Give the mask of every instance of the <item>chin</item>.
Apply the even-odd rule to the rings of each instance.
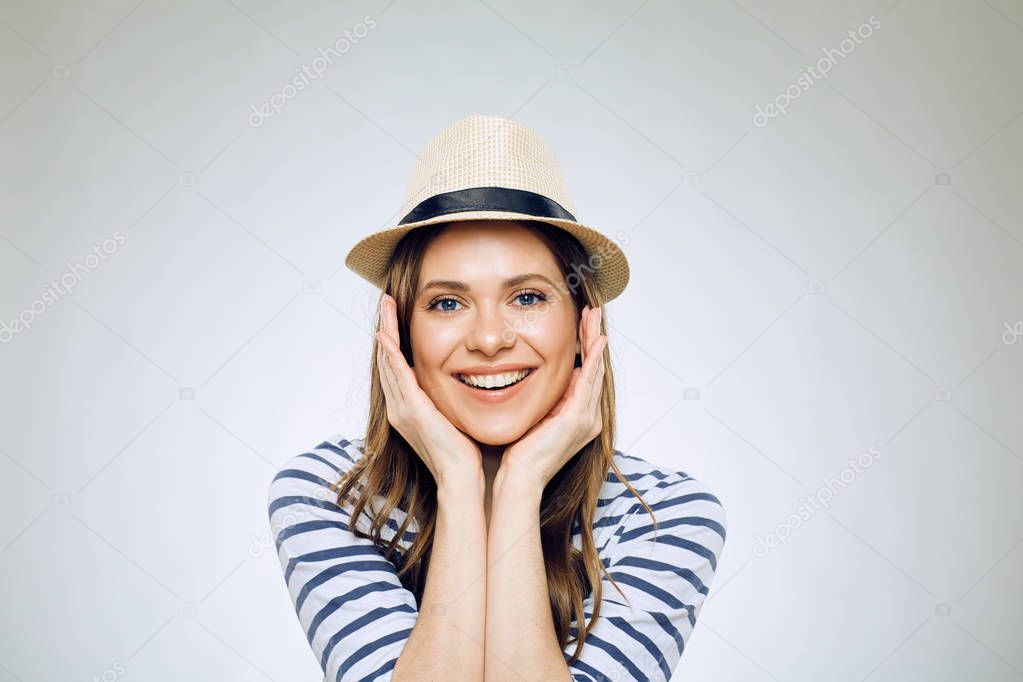
[[[495,446],[507,445],[518,440],[529,429],[529,424],[523,422],[510,424],[492,424],[466,423],[464,432],[478,442],[483,444]]]

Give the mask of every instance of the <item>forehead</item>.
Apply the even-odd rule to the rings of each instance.
[[[557,261],[545,242],[531,230],[517,222],[491,220],[458,222],[446,227],[429,245],[424,255],[419,278],[419,286],[433,279],[441,278],[464,281],[473,289],[495,287],[503,280],[523,273],[534,272],[544,275],[556,282],[562,277]]]

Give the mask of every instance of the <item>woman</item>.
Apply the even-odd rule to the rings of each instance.
[[[327,680],[669,680],[706,598],[724,544],[726,520],[720,501],[698,480],[615,449],[614,386],[602,311],[628,282],[628,265],[619,247],[598,232],[575,221],[556,161],[541,139],[522,125],[500,117],[476,116],[459,121],[431,141],[416,167],[399,225],[361,240],[345,259],[349,267],[383,290],[374,345],[370,407],[365,438],[349,440],[337,435],[289,461],[270,484],[270,521],[293,606]]]

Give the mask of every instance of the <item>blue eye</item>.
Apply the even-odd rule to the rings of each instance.
[[[459,302],[455,299],[450,297],[439,297],[427,305],[427,310],[434,310],[438,303],[450,302],[457,303]],[[450,308],[441,308],[441,312],[454,312],[454,310]]]
[[[534,299],[538,299],[541,301],[546,301],[547,297],[542,293],[538,291],[526,291],[519,293],[517,297],[520,299],[523,297],[531,297]],[[527,304],[526,303],[527,307],[531,304]]]
[[[531,290],[519,292],[516,296],[516,300],[520,301],[522,307],[531,307],[536,305],[538,298],[541,302],[549,299],[541,291]],[[434,299],[424,307],[426,311],[437,310],[443,313],[451,313],[456,312],[457,308],[451,307],[446,307],[442,305],[438,308],[438,304],[451,303],[460,305],[460,301],[450,296],[441,296]],[[522,300],[524,297],[530,300],[523,303]]]

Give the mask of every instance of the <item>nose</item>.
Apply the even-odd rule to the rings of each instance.
[[[489,356],[495,355],[501,348],[508,348],[514,345],[516,337],[514,326],[503,316],[499,306],[482,305],[477,308],[466,337],[466,348],[470,350],[479,351]]]

